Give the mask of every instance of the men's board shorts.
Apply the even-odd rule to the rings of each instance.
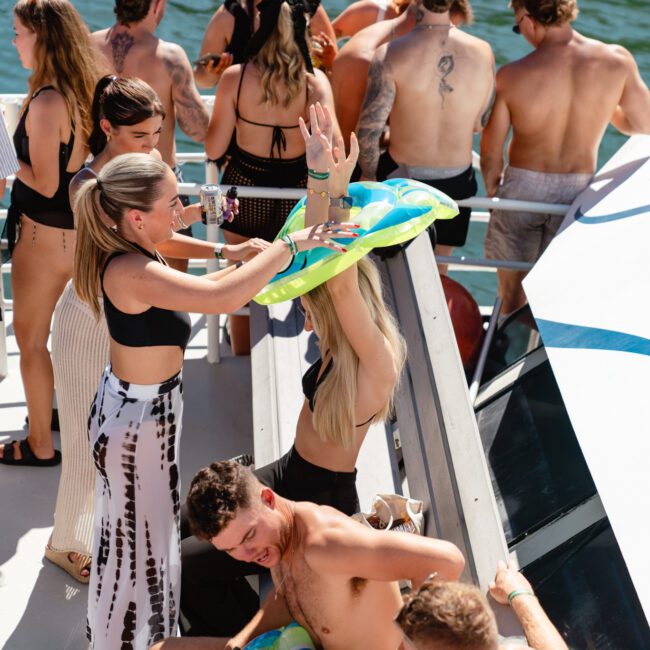
[[[376,174],[378,182],[391,178],[409,178],[420,181],[439,190],[455,200],[466,199],[476,195],[478,187],[474,170],[471,165],[465,169],[459,170],[452,176],[447,175],[441,178],[436,177],[436,172],[445,171],[432,168],[414,167],[404,164],[398,164],[391,156],[389,152],[385,150],[380,157]],[[432,238],[432,245],[437,244],[456,247],[464,245],[467,237],[471,213],[471,208],[460,207],[458,216],[452,219],[438,220],[434,222],[436,238]]]
[[[535,262],[541,255],[555,235],[565,217],[561,215],[520,211],[492,210],[484,245],[485,256],[490,259],[529,262]],[[508,166],[505,170],[502,184],[498,188],[496,196],[503,199],[513,199],[548,203],[569,204],[589,185],[593,175],[588,173],[570,174],[540,172]]]

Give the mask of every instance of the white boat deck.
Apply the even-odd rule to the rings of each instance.
[[[66,573],[43,558],[43,550],[51,533],[59,478],[60,468],[23,468],[0,465],[0,510],[2,517],[0,528],[0,647],[9,650],[78,650],[86,648],[85,627],[87,588],[69,577]],[[210,365],[206,360],[207,333],[205,317],[193,315],[193,335],[186,353],[184,368],[184,414],[180,464],[183,489],[182,499],[195,472],[212,460],[253,452],[253,433],[251,401],[250,357],[231,357],[227,346],[222,345],[223,356],[220,365]],[[26,404],[19,369],[19,356],[11,324],[12,311],[7,311],[7,341],[9,374],[0,384],[0,443],[27,435],[24,426]],[[58,434],[55,434],[55,446],[60,448]]]

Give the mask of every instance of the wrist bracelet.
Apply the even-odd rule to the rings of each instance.
[[[287,234],[282,237],[281,236],[281,240],[289,246],[289,250],[293,258],[298,253],[298,249],[297,245],[291,236]]]
[[[533,592],[527,589],[519,589],[513,591],[507,596],[508,602],[511,606],[513,601],[517,596],[525,595],[534,596]]]
[[[326,180],[328,179],[330,175],[329,171],[323,172],[319,172],[315,170],[308,168],[308,176],[316,180]]]
[[[329,192],[322,190],[324,191],[319,191],[312,188],[308,188],[308,194],[311,196],[315,195],[319,196],[324,199],[328,199],[329,195]]]
[[[216,243],[214,246],[214,255],[217,260],[220,260],[225,259],[223,255],[223,249],[225,245],[224,243]]]

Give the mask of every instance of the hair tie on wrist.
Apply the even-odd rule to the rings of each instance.
[[[513,601],[517,596],[525,595],[534,596],[533,591],[526,589],[519,589],[513,591],[507,596],[508,602],[511,606]]]
[[[326,180],[328,179],[330,175],[329,171],[323,172],[319,172],[310,168],[308,168],[308,176],[316,180]]]

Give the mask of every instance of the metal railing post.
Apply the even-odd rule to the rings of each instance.
[[[207,324],[207,359],[210,364],[220,363],[220,349],[219,345],[220,325],[220,314],[210,314],[206,316]],[[216,165],[207,161],[205,164],[205,182],[209,184],[218,184],[218,169]],[[215,224],[207,224],[206,229],[206,240],[216,244],[219,240],[219,227]],[[215,258],[207,261],[207,272],[212,273],[219,270],[218,260]]]

